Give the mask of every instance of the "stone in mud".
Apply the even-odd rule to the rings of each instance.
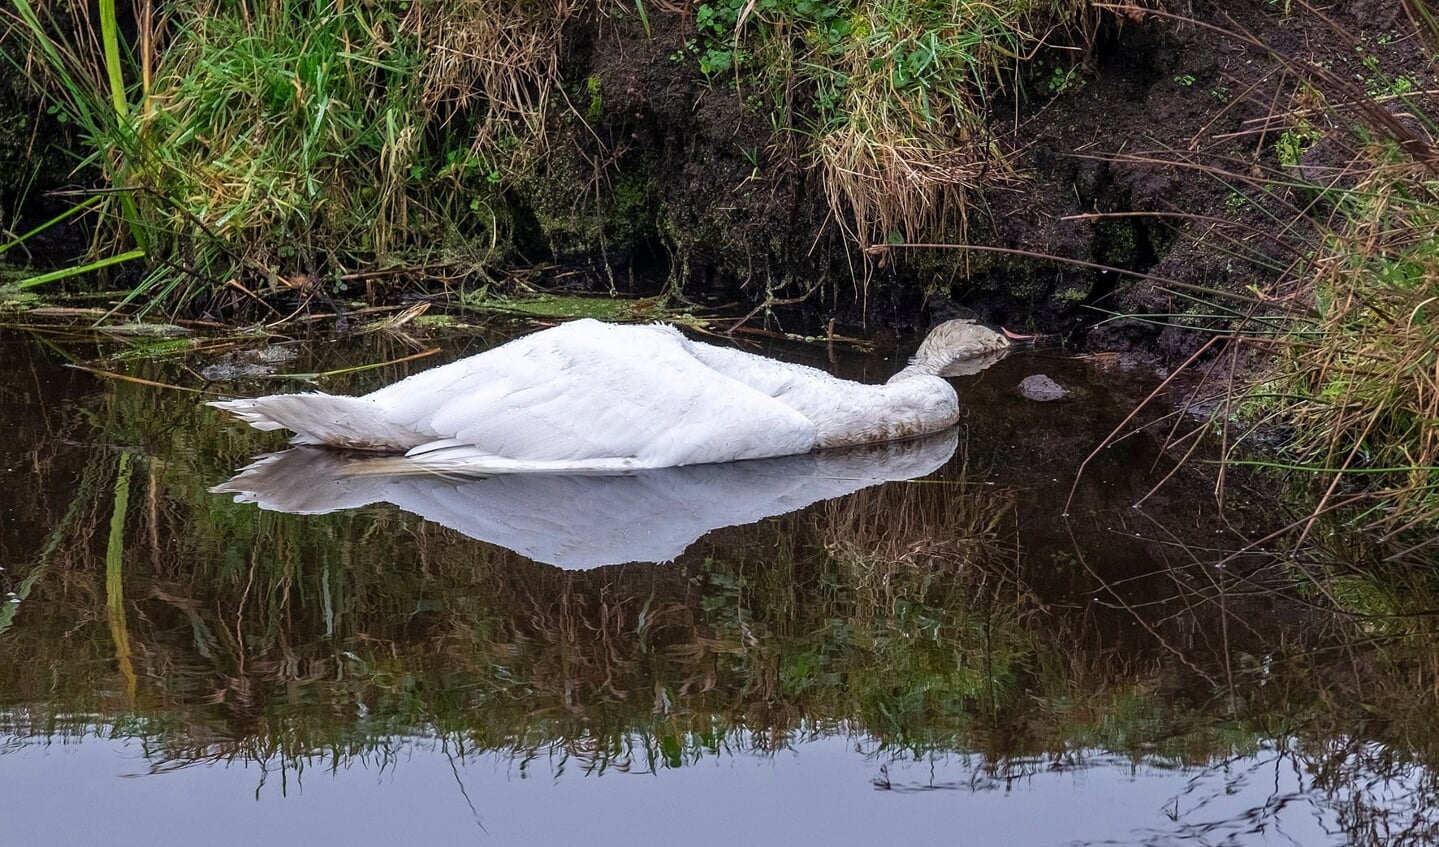
[[[1020,382],[1019,387],[1020,392],[1025,398],[1040,402],[1046,402],[1061,399],[1069,392],[1045,374],[1036,374],[1027,377]]]

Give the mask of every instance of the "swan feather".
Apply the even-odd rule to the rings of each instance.
[[[569,471],[613,472],[792,455],[819,449],[909,438],[948,428],[959,419],[956,391],[940,374],[975,351],[974,344],[1007,346],[1001,335],[966,321],[950,321],[936,329],[913,362],[884,385],[866,385],[837,378],[818,369],[692,341],[669,325],[624,326],[583,319],[522,337],[483,353],[418,374],[359,398],[314,394],[280,395],[212,403],[260,429],[291,429],[296,443],[404,453],[413,461],[440,470],[481,470],[494,473]]]

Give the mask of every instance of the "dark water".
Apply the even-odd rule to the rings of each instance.
[[[690,844],[1428,844],[1439,829],[1432,772],[1439,680],[1430,574],[1386,572],[1352,531],[1320,525],[1302,553],[1233,552],[1288,520],[1258,482],[1230,476],[1221,509],[1211,468],[1196,459],[1146,497],[1174,466],[1145,433],[1097,453],[1076,485],[1077,466],[1158,380],[1151,371],[1053,353],[1018,356],[957,383],[969,412],[955,433],[903,447],[616,479],[342,481],[332,457],[291,454],[265,467],[261,501],[325,514],[282,514],[208,491],[283,439],[229,423],[202,405],[205,376],[251,375],[213,388],[240,396],[297,385],[277,375],[327,371],[401,358],[432,346],[389,333],[345,341],[166,343],[74,333],[0,331],[0,487],[0,744],[0,811],[7,843]],[[440,355],[320,379],[323,390],[354,393],[495,343],[514,327],[436,342]],[[796,347],[771,351],[872,382],[898,369],[898,359]],[[1022,400],[1015,386],[1041,372],[1072,391],[1057,404]],[[139,379],[101,379],[66,362]]]

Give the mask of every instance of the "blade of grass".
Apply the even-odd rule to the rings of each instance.
[[[17,283],[18,288],[25,289],[34,287],[102,269],[113,265],[132,260],[145,257],[146,253],[144,249],[136,248],[123,253],[84,264],[60,269],[24,279]]]

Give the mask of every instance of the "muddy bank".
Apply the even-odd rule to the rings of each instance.
[[[693,38],[692,23],[682,16],[651,15],[648,29],[637,19],[586,20],[574,28],[566,78],[596,106],[583,122],[573,112],[559,117],[580,154],[567,175],[553,170],[541,189],[515,199],[524,208],[584,195],[589,172],[579,162],[607,161],[600,224],[587,233],[545,227],[525,246],[536,259],[584,264],[627,279],[668,272],[692,296],[759,302],[803,297],[806,317],[909,327],[968,312],[1001,323],[1074,333],[1113,313],[1178,314],[1211,311],[1171,291],[1169,281],[1232,292],[1272,281],[1276,266],[1294,258],[1278,240],[1285,226],[1251,181],[1286,177],[1283,143],[1312,147],[1317,139],[1286,137],[1286,124],[1271,118],[1295,93],[1276,54],[1378,78],[1423,64],[1398,4],[1353,4],[1330,22],[1257,3],[1193,5],[1194,22],[1156,15],[1099,15],[1062,34],[1008,85],[990,93],[994,142],[1007,156],[1015,178],[973,194],[964,232],[932,233],[930,238],[1014,252],[904,249],[860,252],[831,214],[818,173],[800,137],[774,131],[776,111],[812,108],[801,88],[784,103],[769,102],[763,89],[747,80],[704,79],[682,73],[678,61]],[[1096,348],[1149,348],[1173,355],[1192,349],[1192,334],[1133,320],[1105,325],[1089,341]],[[1135,276],[1043,259],[1043,255],[1115,267]]]
[[[1092,348],[1157,350],[1173,357],[1193,348],[1192,333],[1132,319],[1088,329],[1110,314],[1194,314],[1211,311],[1174,293],[1170,281],[1230,292],[1269,281],[1289,255],[1271,236],[1284,225],[1246,181],[1285,173],[1286,157],[1323,148],[1316,136],[1293,137],[1269,116],[1288,107],[1296,87],[1266,49],[1210,27],[1246,33],[1278,53],[1372,76],[1418,65],[1420,52],[1398,3],[1360,3],[1335,11],[1335,22],[1370,51],[1360,54],[1326,22],[1262,2],[1192,5],[1193,22],[1150,13],[1088,12],[1045,37],[1047,48],[987,91],[989,147],[1001,154],[942,226],[928,232],[895,232],[879,247],[860,249],[851,223],[835,213],[804,127],[812,124],[820,93],[797,77],[785,86],[746,72],[699,73],[698,8],[657,6],[640,15],[609,8],[571,14],[564,22],[555,105],[545,113],[544,150],[532,172],[503,185],[494,206],[498,265],[543,268],[542,286],[649,295],[666,289],[698,303],[772,307],[795,329],[811,329],[835,319],[844,325],[909,329],[959,314],[1084,338]],[[67,180],[62,135],[38,127],[45,110],[11,81],[4,86],[2,172],[26,176],[0,184],[0,207],[24,206],[29,223],[51,215],[59,201],[42,194]],[[367,298],[396,301],[427,285],[412,279],[402,286],[365,285]],[[291,280],[317,277],[309,256],[298,267],[273,269]],[[990,249],[918,249],[902,243],[921,241]],[[218,318],[230,304],[202,306]]]

